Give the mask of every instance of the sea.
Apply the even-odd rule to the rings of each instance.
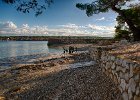
[[[48,45],[48,41],[0,41],[0,69],[6,67],[4,68],[10,67],[16,64],[22,64],[26,63],[31,59],[36,59],[38,58],[47,56],[52,53],[63,53],[62,48],[50,47]],[[33,62],[29,62],[27,63],[31,63]]]

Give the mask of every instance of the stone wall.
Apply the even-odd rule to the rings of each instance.
[[[123,59],[113,55],[109,54],[108,50],[112,49],[112,48],[101,46],[97,47],[91,47],[90,50],[92,59],[98,62],[101,67],[103,72],[113,80],[118,86],[122,94],[123,99],[126,100],[140,100],[140,65],[134,62]]]

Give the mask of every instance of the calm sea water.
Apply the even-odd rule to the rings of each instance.
[[[42,56],[47,56],[49,52],[50,53],[58,53],[62,52],[62,50],[57,48],[49,48],[47,44],[49,43],[46,41],[0,41],[0,66],[10,66],[14,63],[23,62],[25,62],[30,59],[34,59]]]

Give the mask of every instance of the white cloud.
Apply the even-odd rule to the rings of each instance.
[[[114,26],[100,26],[93,24],[94,25],[90,24],[86,26],[92,30],[92,34],[96,35],[97,36],[109,37],[113,37],[115,32],[115,30]]]
[[[5,22],[4,24],[4,22],[0,22],[0,28],[3,29],[11,29],[9,30],[13,29],[16,29],[17,27],[13,22],[9,21]]]
[[[90,24],[86,26],[94,30],[103,31],[114,31],[116,29],[112,26],[100,26],[96,25],[92,24],[94,25]]]
[[[105,17],[101,17],[103,18],[95,19],[99,21],[105,20]]]
[[[65,28],[71,28],[69,29],[73,28],[77,28],[79,27],[75,24],[67,23],[69,24],[63,25],[57,25]]]
[[[29,28],[29,25],[27,24],[23,24],[22,27],[25,28]]]
[[[115,30],[113,26],[101,26],[94,24],[90,24],[83,26],[70,23],[63,25],[58,25],[54,27],[56,28],[48,28],[48,26],[32,26],[32,27],[27,24],[23,24],[22,26],[18,27],[13,22],[9,21],[4,23],[0,23],[0,34],[9,34],[26,35],[51,35],[49,36],[55,35],[60,36],[62,35],[67,36],[71,35],[69,36],[82,36],[80,35],[85,36],[104,36],[108,37],[109,36],[113,36],[114,34],[114,30]]]

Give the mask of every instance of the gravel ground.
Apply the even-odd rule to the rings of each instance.
[[[13,100],[122,100],[120,92],[117,87],[110,78],[109,78],[104,74],[102,72],[97,64],[91,65],[84,65],[83,67],[75,68],[68,68],[69,64],[75,64],[75,63],[91,61],[91,60],[88,53],[87,52],[85,53],[76,53],[71,55],[63,56],[57,59],[49,59],[49,61],[45,60],[39,63],[32,65],[27,65],[19,67],[12,69],[10,69],[0,73],[0,100],[2,99]]]

